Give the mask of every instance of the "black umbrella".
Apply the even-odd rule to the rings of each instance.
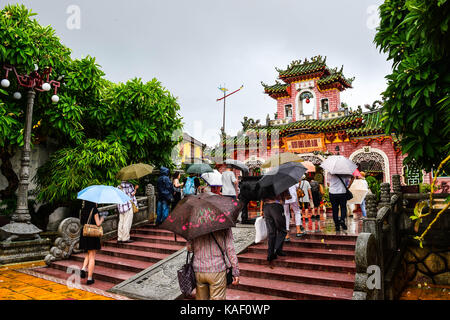
[[[245,176],[249,174],[249,168],[242,162],[238,160],[228,159],[223,162],[226,164],[232,166],[232,167],[242,171],[242,174]]]
[[[299,182],[307,170],[301,163],[293,162],[289,162],[280,165],[271,170],[262,177],[257,183],[260,189],[265,190],[269,195],[271,190],[276,196],[287,190],[292,186]]]

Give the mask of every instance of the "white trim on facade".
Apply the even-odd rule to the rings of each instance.
[[[383,177],[384,182],[386,182],[390,183],[390,174],[389,159],[386,154],[383,150],[371,147],[369,153],[376,153],[383,157],[384,163],[384,179]],[[359,154],[363,153],[367,153],[364,149],[364,147],[355,151],[350,155],[349,159],[353,161],[353,158]]]

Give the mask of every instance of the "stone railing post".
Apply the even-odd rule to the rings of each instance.
[[[148,220],[151,224],[156,222],[156,198],[155,189],[153,185],[148,183],[145,190],[145,194],[147,198],[147,212]]]
[[[376,226],[377,206],[376,197],[374,194],[368,193],[365,199],[366,203],[367,218],[366,216],[363,220],[363,232],[370,233],[376,235]]]
[[[390,192],[390,184],[388,183],[382,183],[380,186],[380,201],[378,205],[378,209],[382,208],[383,207],[390,206],[390,199],[391,201]]]
[[[382,276],[380,273],[378,255],[377,256],[378,249],[377,242],[374,235],[375,234],[363,232],[358,235],[355,250],[355,259],[356,269],[354,289],[353,296],[353,300],[375,300],[380,299]]]
[[[393,175],[392,178],[392,187],[393,193],[400,195],[402,193],[401,188],[401,179],[400,175]]]

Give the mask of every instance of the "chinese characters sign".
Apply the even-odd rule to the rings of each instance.
[[[302,134],[296,135],[292,137],[283,138],[286,151],[298,153],[309,153],[315,151],[326,151],[325,143],[325,136],[322,132],[321,134]]]

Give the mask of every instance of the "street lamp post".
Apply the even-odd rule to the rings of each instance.
[[[27,94],[27,101],[25,118],[24,137],[24,144],[21,157],[20,177],[17,199],[17,205],[16,210],[11,218],[11,222],[0,229],[9,234],[5,242],[10,242],[14,240],[35,239],[40,239],[39,233],[43,231],[31,223],[31,218],[28,207],[28,189],[30,174],[31,135],[32,123],[32,115],[36,91],[49,91],[53,85],[54,89],[54,94],[51,99],[55,103],[59,101],[59,97],[56,95],[57,89],[60,85],[59,81],[49,80],[49,76],[51,72],[52,68],[45,68],[41,76],[38,72],[36,67],[34,71],[26,75],[19,75],[15,67],[8,65],[4,65],[3,68],[6,72],[6,77],[1,81],[1,85],[5,88],[9,87],[10,83],[8,79],[9,72],[13,71],[16,77],[18,85],[28,89]],[[16,92],[14,96],[17,100],[21,97],[20,93]]]

